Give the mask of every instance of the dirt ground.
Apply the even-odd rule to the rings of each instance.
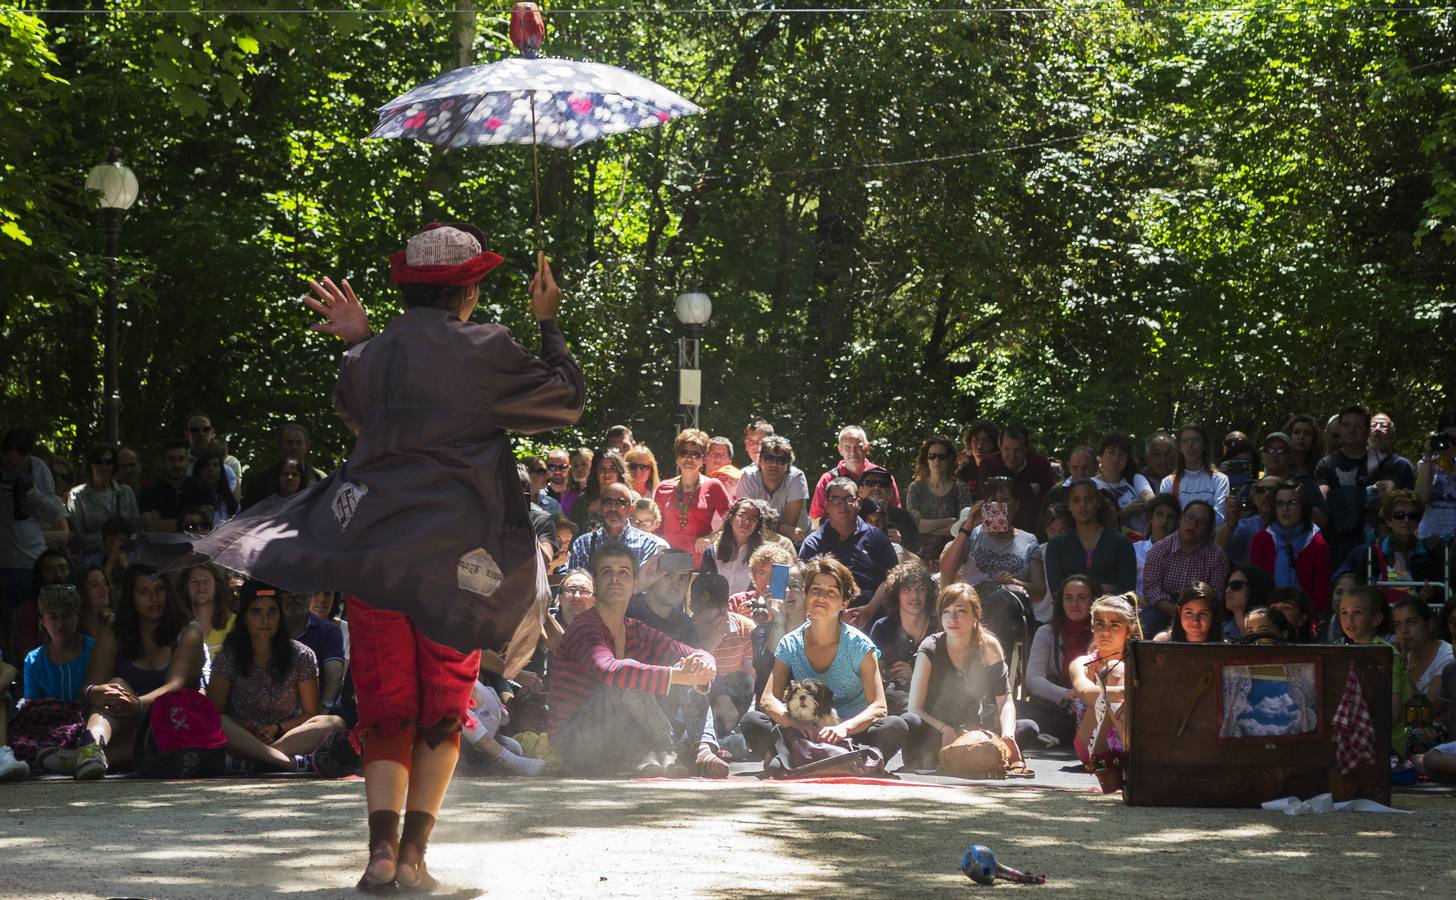
[[[1000,884],[994,890],[1056,892],[1062,896],[1158,897],[1315,896],[1334,889],[1342,896],[1445,894],[1456,875],[1456,800],[1448,796],[1398,796],[1396,803],[1415,815],[1340,814],[1294,817],[1264,811],[1131,808],[1100,794],[1030,788],[677,781],[496,780],[464,777],[453,784],[429,854],[433,872],[449,886],[439,897],[543,897],[944,897],[983,892],[957,870],[962,850],[971,843],[987,843],[1004,862],[1049,875],[1043,889]],[[162,783],[131,780],[0,784],[0,897],[135,897],[140,898],[349,897],[364,860],[363,783],[281,779]]]

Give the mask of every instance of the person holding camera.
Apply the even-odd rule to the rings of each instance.
[[[137,499],[130,487],[118,482],[115,477],[119,455],[117,448],[109,444],[97,444],[86,453],[86,478],[72,489],[67,499],[71,520],[80,542],[81,561],[87,564],[100,564],[109,557],[112,548],[105,539],[105,524],[116,519],[121,520],[129,533],[138,526],[141,518]],[[107,571],[114,578],[119,579],[120,572]]]
[[[1417,536],[1421,539],[1437,537],[1447,541],[1456,535],[1456,458],[1456,407],[1444,412],[1438,421],[1437,432],[1428,439],[1418,470],[1415,489],[1416,494],[1425,506],[1425,512],[1420,522]]]
[[[55,524],[63,515],[62,503],[55,493],[52,475],[43,460],[32,454],[39,438],[33,429],[21,427],[8,430],[0,438],[0,587],[10,608],[32,598],[35,588],[33,570],[36,562],[46,549],[44,531]]]

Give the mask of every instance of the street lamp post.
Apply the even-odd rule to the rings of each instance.
[[[711,317],[712,303],[706,294],[698,292],[688,292],[678,296],[676,300],[676,315],[686,329],[687,335],[679,338],[679,401],[681,405],[684,428],[699,428],[699,412],[701,404],[701,379],[700,356],[702,329]]]
[[[105,440],[114,446],[119,443],[119,374],[118,363],[119,319],[116,286],[117,257],[121,219],[137,198],[138,183],[134,173],[120,162],[120,149],[112,148],[108,155],[108,162],[92,169],[85,183],[86,189],[99,192],[108,269],[107,276],[104,346],[104,393],[103,397]]]

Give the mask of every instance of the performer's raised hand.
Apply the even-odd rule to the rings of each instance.
[[[326,276],[321,283],[310,280],[309,284],[318,299],[305,295],[300,299],[313,311],[325,317],[328,321],[312,323],[310,329],[339,337],[351,345],[367,339],[371,334],[365,312],[346,279],[338,286]]]
[[[529,290],[533,314],[538,321],[553,320],[558,316],[562,292],[555,280],[544,252],[538,251],[538,266],[537,271],[530,284]]]

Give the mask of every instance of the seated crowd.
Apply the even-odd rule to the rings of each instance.
[[[1456,412],[1444,415],[1414,464],[1395,452],[1392,420],[1355,403],[1321,424],[1301,414],[1256,441],[1235,430],[1217,448],[1200,425],[1152,433],[1140,447],[1116,432],[1055,459],[1037,451],[1026,427],[975,421],[958,439],[933,434],[920,444],[908,484],[871,459],[870,435],[856,425],[839,433],[838,458],[810,483],[789,438],[759,418],[742,435],[748,464],[738,466],[732,439],[688,428],[674,439],[671,472],[624,426],[612,427],[599,448],[555,448],[518,466],[556,598],[535,655],[522,672],[507,672],[502,656],[484,652],[461,763],[485,773],[727,776],[732,760],[770,763],[795,741],[861,747],[913,769],[935,769],[939,751],[976,730],[998,736],[1016,761],[1027,744],[1071,747],[1093,772],[1118,768],[1126,752],[1123,657],[1131,640],[1272,645],[1306,643],[1380,644],[1391,652],[1392,762],[1434,777],[1456,778],[1456,603],[1450,595],[1452,538],[1456,538]],[[204,564],[165,575],[131,557],[131,535],[141,531],[204,533],[265,498],[306,490],[324,476],[307,463],[308,433],[295,424],[279,432],[277,461],[244,470],[200,413],[163,449],[157,481],[144,484],[134,451],[96,446],[78,469],[38,445],[34,431],[14,428],[3,435],[0,687],[8,689],[0,722],[0,779],[22,778],[32,769],[90,779],[121,770],[168,775],[177,738],[156,710],[190,709],[209,722],[218,770],[347,774],[357,767],[346,599],[327,590],[292,594]]]

